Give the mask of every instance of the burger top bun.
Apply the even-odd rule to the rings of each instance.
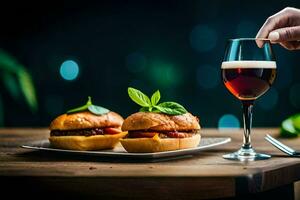
[[[123,122],[123,118],[118,114],[114,112],[109,112],[105,114],[101,115],[96,115],[91,113],[87,111],[83,111],[85,112],[81,112],[70,114],[64,114],[59,116],[52,121],[49,128],[51,130],[69,130],[86,129],[95,128],[114,127],[121,127],[121,126]]]
[[[127,117],[123,123],[122,128],[123,131],[145,130],[162,131],[181,131],[196,130],[200,129],[199,121],[198,118],[189,113],[186,113],[182,115],[168,115],[159,113],[147,112],[137,112]]]

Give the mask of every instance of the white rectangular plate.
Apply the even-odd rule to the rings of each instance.
[[[129,153],[121,146],[117,146],[116,148],[108,150],[88,151],[68,150],[52,148],[48,140],[43,140],[39,141],[26,145],[20,146],[27,149],[39,150],[42,151],[74,154],[85,155],[90,155],[104,157],[111,157],[143,159],[153,159],[170,157],[190,155],[198,153],[203,150],[227,143],[231,141],[231,138],[224,138],[218,137],[210,138],[202,138],[199,145],[194,148],[177,150],[161,152],[151,153]]]

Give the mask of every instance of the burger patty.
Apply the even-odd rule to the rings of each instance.
[[[94,128],[92,129],[87,129],[71,130],[66,130],[60,131],[62,130],[53,130],[50,132],[50,136],[89,136],[98,135],[102,135],[104,134],[104,130],[100,128]]]
[[[107,134],[112,135],[117,134],[121,132],[120,128],[108,127],[104,127],[106,128],[98,128],[86,129],[68,130],[53,130],[50,132],[50,136],[86,136],[103,135]]]
[[[186,138],[191,137],[195,135],[196,135],[199,130],[190,130],[186,132],[168,131],[161,132],[155,131],[129,131],[127,138],[151,138],[155,136],[157,133],[160,138]]]

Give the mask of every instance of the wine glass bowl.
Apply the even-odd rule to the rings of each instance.
[[[263,41],[264,45],[260,48],[257,44],[258,39],[250,38],[243,38],[239,39],[233,39],[229,40],[226,47],[225,54],[221,67],[222,78],[225,86],[230,92],[232,94],[242,102],[243,111],[244,131],[243,145],[242,145],[241,149],[236,152],[222,156],[227,159],[238,160],[258,160],[271,158],[270,156],[265,154],[256,153],[251,144],[251,138],[250,138],[252,123],[252,113],[254,101],[266,92],[270,88],[274,81],[276,76],[276,63],[270,41],[266,40]]]
[[[222,63],[222,75],[223,81],[227,89],[236,97],[241,100],[255,100],[266,92],[271,86],[275,79],[276,73],[276,62],[272,61],[227,61]]]

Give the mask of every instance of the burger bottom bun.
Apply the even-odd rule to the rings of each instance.
[[[194,136],[186,138],[165,138],[163,139],[154,137],[152,138],[135,138],[121,139],[120,142],[127,152],[134,153],[147,153],[158,152],[175,150],[191,148],[197,147],[199,143],[201,138],[200,134],[199,134],[194,135]]]
[[[86,136],[53,136],[49,137],[50,144],[54,147],[56,148],[74,150],[93,150],[110,149],[114,148],[118,143],[120,139],[127,135],[127,132],[122,132],[118,134],[108,135],[109,134],[104,135]]]

